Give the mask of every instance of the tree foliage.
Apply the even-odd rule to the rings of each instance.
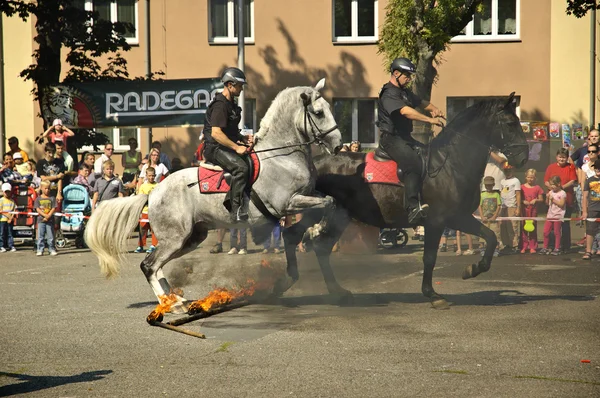
[[[384,69],[389,71],[389,66],[395,58],[403,56],[411,59],[417,65],[417,72],[413,87],[413,91],[422,98],[429,100],[432,87],[437,75],[436,65],[440,60],[438,55],[447,49],[451,38],[461,33],[481,5],[482,0],[390,0],[386,8],[386,16],[378,46],[378,52],[384,55]]]
[[[121,53],[130,49],[125,37],[128,32],[135,32],[133,24],[108,21],[100,18],[97,12],[87,11],[82,8],[83,1],[71,0],[0,0],[0,11],[8,16],[17,16],[24,20],[34,17],[36,33],[34,40],[37,46],[32,55],[34,62],[23,70],[19,75],[25,79],[34,82],[33,96],[40,102],[40,110],[45,88],[59,84],[61,78],[63,54],[67,53],[64,60],[68,66],[64,80],[65,84],[72,81],[124,80],[129,79],[126,60]],[[78,128],[73,139],[77,146],[90,145],[96,146],[106,143],[108,138],[104,134]],[[108,55],[107,62],[103,67],[99,59]]]
[[[586,15],[589,10],[596,9],[600,9],[600,5],[597,0],[567,0],[567,7],[566,11],[568,15],[573,15],[580,18]]]

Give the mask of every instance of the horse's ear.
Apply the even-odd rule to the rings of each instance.
[[[311,102],[310,95],[305,92],[304,92],[300,94],[301,99],[302,98],[304,105],[304,106],[308,106]]]
[[[323,78],[316,84],[315,88],[317,91],[321,91],[321,90],[325,85],[325,78]]]
[[[512,92],[509,96],[505,104],[505,107],[509,107],[514,109],[515,107],[513,101],[514,103],[515,96],[515,92]]]

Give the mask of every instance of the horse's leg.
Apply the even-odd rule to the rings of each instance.
[[[327,227],[335,206],[335,200],[330,196],[320,197],[316,196],[298,195],[294,195],[291,199],[286,210],[287,214],[294,214],[303,212],[312,209],[321,209],[325,212],[321,221],[308,228],[306,232],[308,236],[311,240],[317,238]]]
[[[472,215],[467,216],[453,217],[448,224],[451,228],[459,230],[462,232],[484,238],[486,243],[486,247],[484,255],[478,263],[468,265],[463,272],[462,278],[467,279],[475,277],[481,273],[486,272],[490,269],[494,251],[497,245],[497,238],[493,231],[484,225]]]
[[[147,279],[159,301],[162,295],[167,295],[173,293],[172,289],[163,273],[162,268],[166,263],[191,251],[199,244],[206,239],[208,232],[207,225],[202,223],[196,223],[190,231],[186,231],[183,225],[179,223],[177,230],[179,231],[174,231],[172,226],[168,234],[159,234],[159,244],[154,252],[146,256],[146,257],[139,266]],[[177,303],[172,307],[172,311],[176,313],[182,313],[186,311],[185,302],[184,298],[177,294]]]
[[[432,306],[436,309],[449,309],[449,306],[445,299],[437,293],[435,291],[432,284],[433,271],[437,257],[439,243],[444,229],[444,226],[438,226],[426,225],[425,228],[424,251],[423,261],[424,265],[424,271],[422,283],[422,292],[426,297],[430,298]]]

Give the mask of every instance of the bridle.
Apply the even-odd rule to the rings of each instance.
[[[301,132],[303,137],[307,141],[297,144],[293,144],[277,147],[253,151],[256,153],[265,152],[294,147],[309,146],[315,143],[320,146],[321,146],[331,155],[331,151],[327,147],[323,139],[332,132],[338,129],[338,125],[336,124],[325,131],[321,130],[312,117],[310,113],[314,113],[314,109],[307,95],[303,94],[301,96],[304,102],[304,113],[303,117],[304,123],[304,130]],[[308,126],[310,126],[310,132],[312,135],[312,140],[309,134]],[[317,100],[322,97],[320,95],[314,100]]]

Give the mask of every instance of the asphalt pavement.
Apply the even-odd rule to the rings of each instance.
[[[314,253],[299,253],[301,278],[282,298],[241,308],[183,325],[187,329],[208,336],[203,340],[148,325],[145,320],[157,302],[139,267],[143,254],[127,254],[129,262],[117,280],[104,280],[94,257],[88,250],[63,249],[57,257],[37,257],[26,247],[15,253],[0,253],[0,396],[76,397],[433,397],[600,397],[600,305],[600,256],[584,263],[578,254],[555,256],[509,254],[495,259],[490,271],[466,282],[460,278],[465,265],[478,260],[478,256],[456,256],[451,252],[440,254],[434,275],[435,289],[453,304],[448,311],[435,310],[421,294],[422,246],[411,241],[407,248],[362,254],[334,253],[332,263],[340,284],[354,293],[354,302],[342,305],[328,295]],[[165,266],[166,275],[191,298],[200,298],[216,287],[231,287],[258,275],[262,258],[278,269],[285,267],[285,255],[263,254],[253,245],[249,255],[208,254],[216,234],[211,233],[207,242],[192,253]],[[179,317],[168,313],[166,321]]]

